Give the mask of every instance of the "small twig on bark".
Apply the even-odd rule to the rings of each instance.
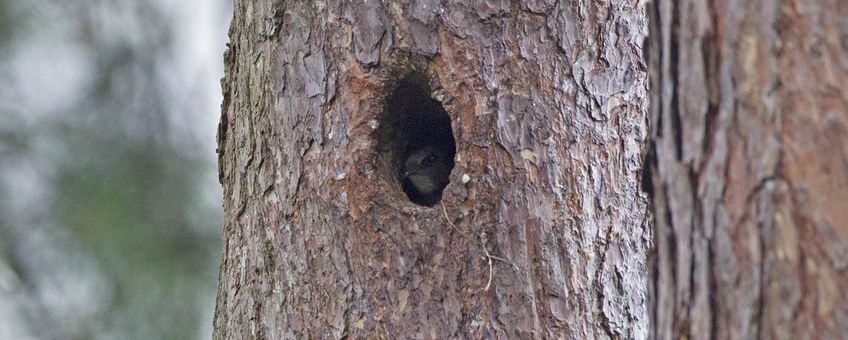
[[[481,230],[481,237],[478,242],[483,250],[488,264],[489,269],[489,273],[488,278],[484,291],[488,291],[492,283],[494,269],[493,264],[493,260],[497,260],[511,265],[511,262],[503,258],[496,256],[490,254],[486,247],[486,241],[485,233]],[[444,203],[440,202],[443,212],[445,218],[449,225],[458,232],[465,237],[472,238],[472,236],[458,228],[451,220],[448,215]]]

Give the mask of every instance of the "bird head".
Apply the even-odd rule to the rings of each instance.
[[[447,157],[444,152],[434,147],[423,147],[412,152],[405,161],[404,167],[403,178],[410,181],[417,191],[424,195],[432,195],[436,194],[447,184],[450,171],[450,161]]]

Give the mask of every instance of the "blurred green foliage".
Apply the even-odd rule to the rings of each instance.
[[[208,92],[208,81],[217,88],[220,68],[196,68],[198,63],[180,63],[177,56],[190,52],[189,61],[204,58],[219,66],[227,23],[227,0],[205,1],[128,0],[102,1],[0,0],[0,241],[0,337],[47,338],[188,339],[210,337],[221,240],[220,189],[215,178],[214,130],[219,92]],[[208,51],[187,51],[178,36],[197,31],[184,27],[199,5],[216,7],[211,41],[217,44]]]

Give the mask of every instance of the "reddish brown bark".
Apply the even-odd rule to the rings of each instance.
[[[656,226],[652,313],[655,338],[741,339],[844,339],[848,330],[848,116],[848,2],[838,0],[816,1],[682,1],[660,0],[654,3],[651,34],[652,104],[656,162],[653,179]]]
[[[256,1],[236,1],[230,48],[226,56],[223,115],[219,133],[220,176],[225,189],[225,236],[215,328],[215,338],[572,338],[644,338],[648,331],[646,254],[651,238],[647,197],[640,188],[639,176],[647,130],[647,75],[641,52],[647,28],[644,4],[638,2],[470,1]],[[384,104],[404,76],[411,75],[449,114],[456,145],[455,167],[441,202],[429,208],[410,203],[397,180],[395,143],[383,141],[377,131],[398,114]]]

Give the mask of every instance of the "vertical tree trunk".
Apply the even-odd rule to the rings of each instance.
[[[656,232],[655,276],[652,285],[653,332],[656,338],[741,339],[843,339],[848,333],[848,147],[848,3],[842,0],[738,1],[657,0],[652,6],[651,76],[656,165],[653,179]]]
[[[219,139],[220,179],[225,189],[225,236],[215,328],[215,338],[499,338],[645,338],[648,333],[646,253],[652,239],[647,199],[640,186],[643,146],[647,137],[647,73],[641,52],[647,29],[645,5],[638,1],[390,1],[305,1],[237,0],[230,36]],[[420,132],[440,128],[416,113],[429,105],[443,107],[450,120],[447,133],[455,142],[455,165],[440,201],[431,206],[414,204],[405,193],[398,174],[408,145],[427,142]]]

